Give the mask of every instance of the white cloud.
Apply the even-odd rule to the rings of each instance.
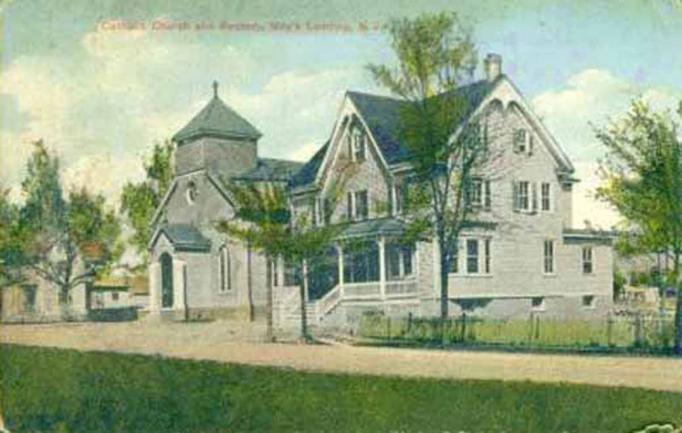
[[[673,109],[682,97],[682,91],[660,87],[642,87],[614,75],[608,71],[596,69],[587,69],[569,78],[562,88],[545,92],[535,97],[532,101],[534,109],[567,152],[574,162],[577,177],[583,179],[574,190],[574,225],[583,226],[583,220],[588,219],[594,224],[608,229],[618,221],[618,214],[606,205],[594,199],[594,193],[601,181],[595,173],[597,168],[597,160],[605,154],[602,145],[596,140],[592,125],[599,127],[606,126],[611,119],[615,119],[626,113],[632,101],[637,98],[642,98],[656,110]]]
[[[573,227],[583,227],[587,226],[587,222],[594,227],[607,230],[612,228],[620,219],[618,212],[609,205],[595,198],[596,191],[602,181],[597,172],[599,167],[598,163],[594,162],[579,162],[574,164],[576,169],[575,177],[581,180],[573,187]]]
[[[575,161],[592,161],[601,156],[604,150],[596,140],[590,123],[597,127],[605,126],[611,118],[620,116],[626,112],[633,100],[640,97],[651,104],[654,109],[658,110],[676,107],[676,101],[682,98],[682,91],[659,87],[641,87],[615,76],[610,71],[595,69],[587,69],[569,78],[561,89],[544,92],[534,98],[532,103],[537,113]]]
[[[308,159],[328,139],[345,91],[352,88],[366,87],[366,79],[362,68],[352,67],[309,72],[287,71],[272,76],[263,88],[262,92],[255,94],[240,93],[238,89],[230,88],[224,99],[251,121],[264,135],[261,141],[260,151],[262,155],[303,160]]]

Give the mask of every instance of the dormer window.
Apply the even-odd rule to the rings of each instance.
[[[194,204],[198,195],[197,185],[194,181],[190,181],[187,186],[187,190],[186,194],[187,202],[190,204]]]
[[[513,148],[514,152],[518,153],[527,154],[531,154],[533,146],[533,138],[528,130],[521,128],[514,130],[513,139]]]

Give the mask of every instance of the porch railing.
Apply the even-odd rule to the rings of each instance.
[[[381,291],[380,284],[377,280],[373,282],[353,283],[345,283],[343,286],[343,298],[357,298],[376,297],[381,296]]]
[[[417,286],[415,278],[409,278],[411,279],[386,281],[385,286],[385,292],[387,296],[398,295],[413,295],[417,293]]]

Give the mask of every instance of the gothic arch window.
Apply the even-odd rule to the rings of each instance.
[[[226,245],[220,247],[218,254],[219,254],[219,290],[221,293],[225,293],[231,290],[231,258],[229,252],[229,250]]]

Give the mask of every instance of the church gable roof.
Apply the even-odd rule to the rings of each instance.
[[[222,101],[218,95],[217,90],[217,83],[214,82],[214,95],[210,102],[184,127],[173,136],[173,140],[178,143],[191,139],[203,136],[214,136],[228,138],[243,138],[258,139],[263,135],[250,123]]]

